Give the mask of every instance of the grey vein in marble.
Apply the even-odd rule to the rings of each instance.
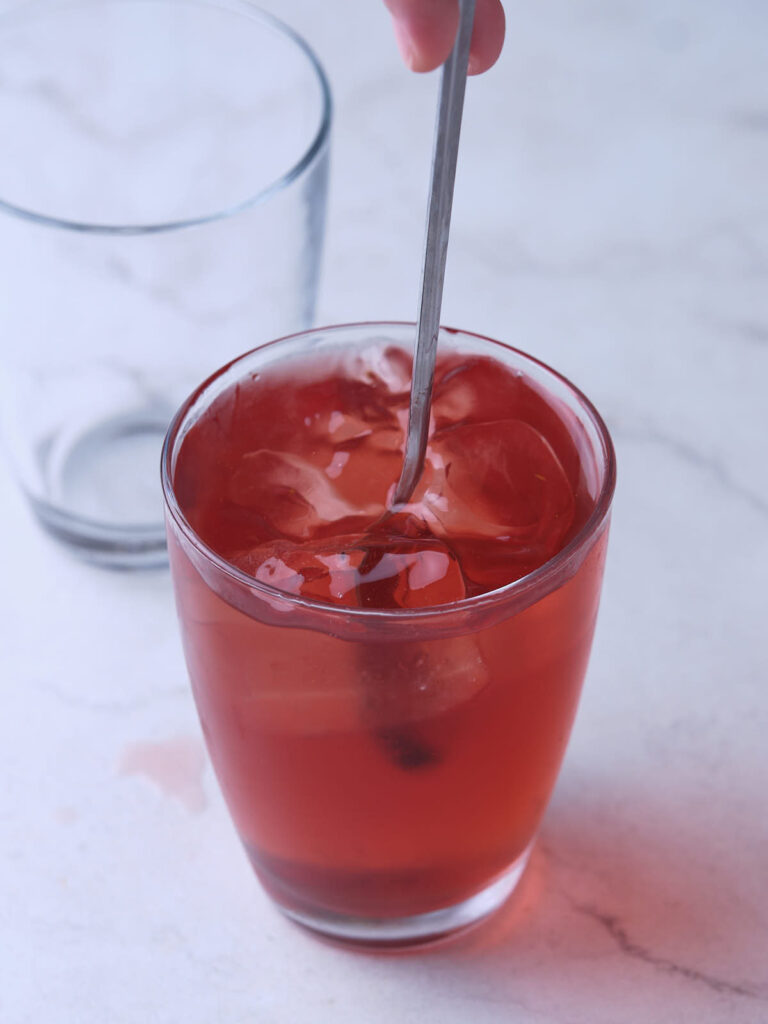
[[[76,133],[106,147],[120,147],[128,149],[166,138],[173,131],[178,131],[181,116],[194,117],[198,120],[203,119],[214,126],[224,118],[235,128],[248,129],[267,105],[255,103],[240,109],[233,105],[225,105],[210,101],[207,109],[200,109],[199,105],[193,110],[179,112],[175,110],[164,118],[134,131],[129,135],[114,130],[109,122],[97,120],[86,113],[79,98],[71,96],[57,81],[43,78],[25,85],[12,87],[0,77],[0,86],[6,94],[38,100],[50,110],[62,116]]]
[[[753,344],[761,346],[768,343],[768,324],[759,322],[749,321],[739,321],[724,325],[728,331],[741,339]]]
[[[731,494],[737,497],[762,516],[768,517],[768,499],[753,490],[734,478],[727,468],[718,461],[706,455],[692,444],[680,438],[666,434],[653,425],[641,429],[625,427],[612,422],[610,430],[616,439],[634,443],[655,445],[663,448],[670,454],[694,468],[705,473]]]
[[[590,918],[602,926],[614,942],[622,954],[640,961],[666,973],[676,975],[696,983],[701,984],[718,993],[739,996],[762,1001],[766,994],[759,988],[732,982],[678,963],[668,958],[659,956],[630,938],[629,934],[616,915],[608,913],[588,904],[581,904],[571,901],[574,910]]]
[[[754,132],[768,132],[768,110],[758,109],[751,110],[741,110],[734,113],[728,119],[729,124],[739,129]]]
[[[182,284],[156,283],[142,280],[124,259],[114,256],[105,262],[104,267],[113,279],[144,296],[151,301],[168,308],[191,324],[198,327],[209,327],[225,325],[243,315],[253,304],[252,295],[244,295],[240,302],[225,309],[204,310],[191,308],[184,298],[189,298],[189,289]]]

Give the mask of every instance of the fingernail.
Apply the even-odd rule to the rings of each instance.
[[[404,62],[410,70],[414,70],[416,58],[416,54],[412,39],[405,26],[400,21],[394,20],[394,32],[397,44]]]

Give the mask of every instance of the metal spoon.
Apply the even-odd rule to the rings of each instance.
[[[455,176],[469,55],[476,0],[459,0],[460,18],[454,49],[443,66],[433,155],[431,187],[423,267],[421,298],[410,398],[409,419],[403,468],[394,494],[394,504],[403,504],[409,500],[423,471],[427,442],[430,411]]]

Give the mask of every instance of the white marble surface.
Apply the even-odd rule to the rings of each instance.
[[[444,321],[513,340],[564,370],[596,400],[614,432],[621,469],[603,608],[579,718],[529,872],[508,908],[487,927],[442,949],[406,957],[359,955],[321,944],[283,920],[261,894],[234,836],[203,750],[185,675],[166,575],[113,575],[76,564],[37,531],[6,475],[1,476],[0,671],[0,1020],[13,1024],[219,1024],[520,1022],[524,1024],[757,1024],[768,1019],[768,665],[766,634],[768,559],[768,7],[760,0],[543,0],[510,10],[510,38],[499,68],[469,88]],[[327,65],[337,96],[334,175],[320,320],[413,315],[436,79],[412,77],[400,67],[381,0],[275,0],[270,5],[312,38]]]

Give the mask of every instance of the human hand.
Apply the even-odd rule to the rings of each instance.
[[[459,12],[458,0],[384,0],[393,18],[396,38],[405,63],[412,71],[423,72],[433,70],[445,62],[453,47],[458,26]],[[502,49],[505,31],[505,17],[501,0],[477,0],[468,71],[469,75],[483,73],[495,63]]]

